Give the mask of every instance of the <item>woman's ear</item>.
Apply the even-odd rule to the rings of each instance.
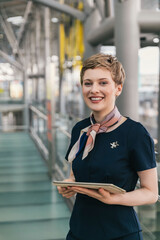
[[[117,84],[116,93],[116,97],[118,97],[121,93],[123,88],[123,84],[119,84],[118,86]]]

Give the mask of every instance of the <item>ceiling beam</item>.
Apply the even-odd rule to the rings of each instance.
[[[12,65],[19,69],[21,71],[23,71],[23,66],[20,64],[15,60],[8,55],[4,52],[1,50],[0,51],[0,56]]]
[[[12,49],[13,53],[15,53],[16,49],[16,42],[17,42],[13,31],[10,25],[2,16],[1,14],[0,16],[0,21],[3,28],[5,34]]]
[[[24,16],[24,21],[20,28],[17,41],[18,41],[18,46],[19,46],[25,31],[25,29],[27,25],[29,16],[31,13],[33,4],[32,1],[28,1],[25,11]]]
[[[82,21],[84,21],[85,17],[85,14],[81,11],[69,6],[70,5],[62,4],[61,4],[54,0],[32,0],[33,2],[41,4],[48,7],[56,10],[62,13],[68,14],[69,15]]]
[[[19,5],[24,5],[25,4],[26,6],[26,0],[16,0],[18,1],[13,1],[5,2],[7,1],[1,2],[0,3],[0,8],[8,8]]]
[[[12,48],[12,51],[14,56],[17,55],[22,63],[23,61],[23,57],[19,48],[17,39],[13,29],[11,23],[7,21],[8,17],[4,8],[1,10],[1,14],[0,19],[2,23],[2,25],[4,29],[4,31],[9,42]]]

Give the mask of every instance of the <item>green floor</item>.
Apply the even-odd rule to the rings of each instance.
[[[0,133],[0,240],[64,240],[68,229],[68,225],[70,214],[70,212],[62,197],[57,192],[56,188],[52,185],[47,173],[47,168],[28,133],[22,132],[15,133]]]

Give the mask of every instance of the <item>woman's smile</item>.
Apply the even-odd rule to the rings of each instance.
[[[96,104],[100,102],[105,98],[103,97],[96,96],[92,96],[88,98],[90,99],[92,103]]]

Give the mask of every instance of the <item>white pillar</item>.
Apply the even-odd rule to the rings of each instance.
[[[158,135],[157,133],[158,137],[158,150],[157,148],[158,152],[158,156],[160,156],[160,42],[159,44],[159,87],[158,102]]]
[[[139,0],[118,0],[114,0],[115,12],[115,35],[116,55],[121,63],[122,63],[126,73],[126,80],[123,91],[120,97],[118,98],[117,103],[119,109],[123,115],[128,116],[138,121],[138,104],[139,106],[138,97],[138,60],[139,38],[139,26],[137,21],[137,17],[139,6],[138,4]]]

